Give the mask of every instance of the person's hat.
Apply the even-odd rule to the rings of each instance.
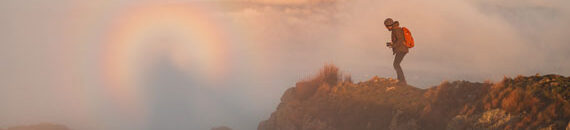
[[[393,19],[389,18],[388,18],[384,21],[384,25],[386,26],[390,26],[394,24],[394,23]]]

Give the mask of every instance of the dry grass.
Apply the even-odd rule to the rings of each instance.
[[[318,82],[326,83],[332,86],[336,85],[336,83],[340,80],[341,74],[339,71],[339,68],[332,64],[326,64],[321,70],[319,74],[315,79]]]
[[[333,64],[327,64],[323,66],[323,68],[319,71],[318,75],[308,80],[301,81],[296,83],[296,93],[300,99],[305,99],[310,97],[314,95],[315,93],[319,88],[321,86],[327,84],[328,88],[336,86],[340,82],[352,83],[352,79],[349,75],[345,76],[344,80],[340,78],[344,75],[340,72],[338,67]]]

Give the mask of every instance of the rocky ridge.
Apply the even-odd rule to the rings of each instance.
[[[497,83],[482,83],[463,81],[443,82],[439,85],[426,89],[421,89],[411,86],[399,86],[396,79],[374,77],[366,82],[352,83],[349,77],[342,79],[342,75],[334,65],[326,65],[320,74],[312,79],[298,82],[295,87],[290,88],[285,91],[277,108],[271,115],[269,119],[259,123],[258,130],[379,130],[383,129],[398,130],[431,129],[435,130],[494,129],[570,129],[569,123],[570,119],[570,78],[557,75],[532,76],[511,78],[506,78]]]

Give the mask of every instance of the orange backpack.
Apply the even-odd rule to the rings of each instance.
[[[405,40],[405,44],[404,42],[405,46],[407,46],[409,48],[415,47],[414,46],[414,40],[410,31],[405,27],[401,28],[403,29]]]

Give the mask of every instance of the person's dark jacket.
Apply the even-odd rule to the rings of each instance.
[[[400,53],[408,53],[408,48],[409,47],[405,46],[405,41],[403,29],[399,27],[392,29],[391,34],[392,46],[393,54]]]

